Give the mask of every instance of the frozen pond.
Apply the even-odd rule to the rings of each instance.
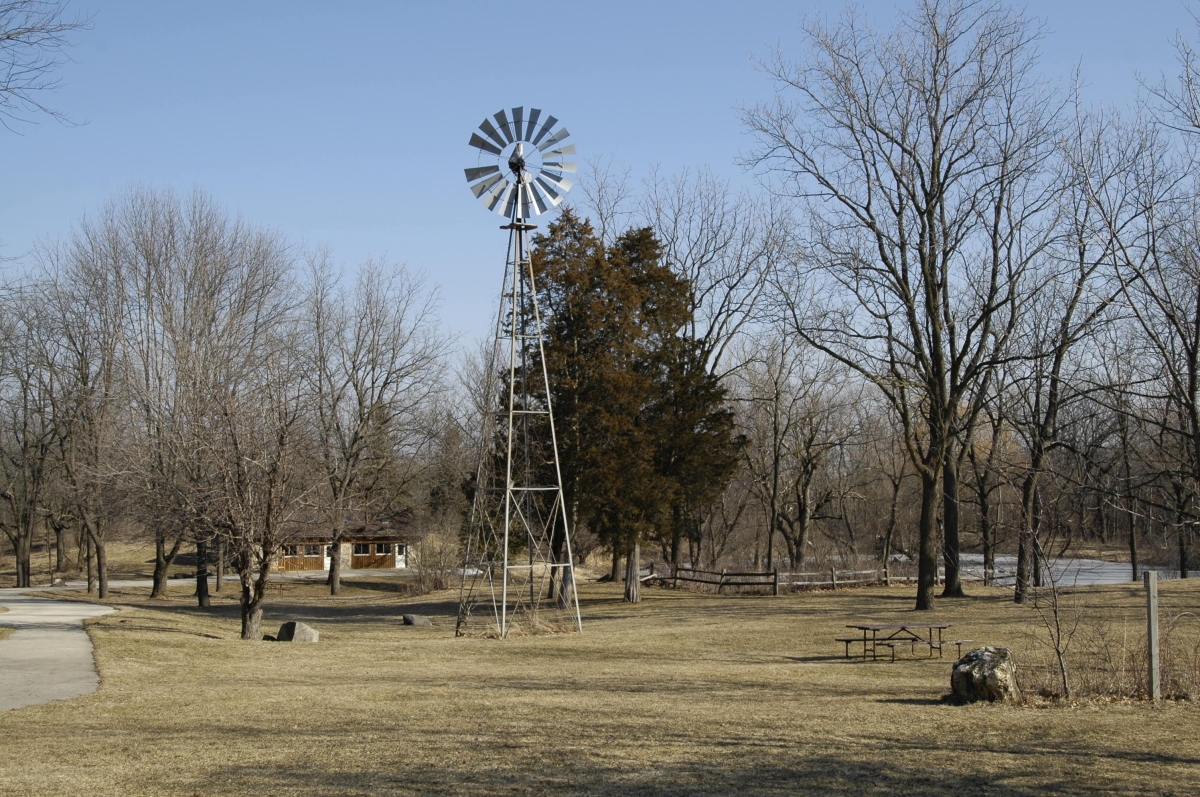
[[[1063,558],[1051,562],[1050,569],[1054,582],[1061,586],[1117,584],[1132,582],[1131,564],[1080,558]],[[1015,582],[1016,556],[1009,554],[998,554],[995,558],[995,584],[1000,585],[1011,585]],[[972,579],[982,581],[983,573],[983,554],[966,553],[960,556],[963,569]],[[1178,570],[1156,568],[1160,579],[1178,578]],[[1200,577],[1200,573],[1190,570],[1190,577]],[[1151,568],[1139,567],[1139,574]]]

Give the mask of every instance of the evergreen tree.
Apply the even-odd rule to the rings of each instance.
[[[678,334],[689,319],[689,285],[662,263],[660,244],[650,228],[630,229],[606,249],[588,222],[566,209],[544,235],[535,236],[533,257],[545,327],[546,352],[568,510],[573,527],[583,521],[619,556],[627,556],[626,600],[637,601],[641,542],[653,539],[672,539],[674,552],[702,506],[721,491],[732,474],[740,442],[732,437],[732,413],[726,408],[724,388],[704,368],[703,355]]]

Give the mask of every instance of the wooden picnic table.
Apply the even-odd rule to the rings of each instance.
[[[943,631],[954,626],[955,624],[935,621],[914,621],[902,623],[880,624],[876,623],[852,624],[845,626],[862,632],[862,638],[839,638],[846,644],[846,657],[849,658],[849,645],[851,641],[862,643],[864,660],[870,654],[872,659],[876,659],[878,646],[891,648],[894,661],[895,645],[907,643],[914,647],[919,644],[929,646],[931,658],[935,647],[941,655],[943,641]],[[935,642],[934,637],[935,630],[937,637]]]

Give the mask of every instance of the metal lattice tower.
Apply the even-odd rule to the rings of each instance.
[[[583,630],[576,591],[570,532],[563,492],[535,279],[530,258],[529,232],[537,227],[526,220],[558,205],[573,183],[566,175],[577,168],[564,158],[575,153],[575,146],[562,144],[569,135],[555,117],[519,107],[484,120],[468,142],[488,164],[464,170],[473,192],[487,208],[506,216],[509,239],[495,335],[486,377],[482,436],[455,635],[480,634],[505,637],[516,628],[522,632]]]

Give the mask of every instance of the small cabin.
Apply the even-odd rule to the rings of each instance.
[[[348,524],[340,545],[340,556],[343,569],[406,569],[409,565],[409,548],[417,539],[410,513],[402,513],[384,519]],[[333,545],[332,532],[313,523],[301,525],[290,537],[289,542],[281,547],[278,564],[283,571],[329,571]]]

